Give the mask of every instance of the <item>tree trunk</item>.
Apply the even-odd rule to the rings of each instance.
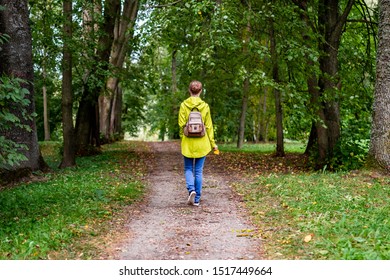
[[[325,114],[321,102],[321,94],[319,90],[319,83],[313,60],[307,55],[306,58],[306,65],[305,69],[308,74],[307,81],[308,92],[311,96],[310,103],[310,109],[313,116],[317,116],[312,125],[305,153],[307,155],[311,154],[315,148],[317,148],[318,158],[316,164],[318,168],[324,166],[327,154],[328,140],[328,136],[325,124],[326,122]],[[303,22],[305,29],[302,35],[303,40],[306,47],[309,48],[313,47],[310,41],[309,31],[311,27],[313,32],[317,31],[313,29],[313,25],[310,21],[308,14],[307,1],[302,1],[294,0],[294,3],[301,9],[300,16]]]
[[[390,95],[389,91],[390,85],[390,69],[388,66],[390,59],[390,52],[388,47],[390,44],[390,27],[388,23],[390,22],[390,0],[379,0],[379,43],[377,51],[376,84],[374,97],[372,126],[371,135],[371,144],[369,154],[370,157],[373,162],[390,172]]]
[[[274,87],[275,103],[276,119],[277,139],[276,152],[276,156],[281,156],[279,157],[285,156],[284,145],[283,122],[283,113],[282,106],[281,93],[279,89],[275,88]],[[280,81],[279,75],[278,58],[276,47],[276,42],[273,18],[270,21],[270,46],[272,65],[272,78],[277,85]]]
[[[96,121],[95,114],[97,105],[97,99],[98,97],[96,93],[98,89],[85,85],[83,94],[79,106],[76,119],[76,123],[75,130],[77,142],[76,143],[76,153],[83,155],[88,154],[89,148],[94,142],[98,142],[94,138],[94,128]]]
[[[63,50],[63,64],[62,96],[62,109],[63,131],[63,156],[60,168],[72,167],[76,165],[75,154],[75,143],[73,119],[73,103],[72,80],[72,55],[70,46],[70,41],[72,38],[72,0],[63,0],[63,7],[64,20],[63,33],[64,41]]]
[[[28,1],[0,0],[0,6],[6,7],[4,11],[0,11],[0,33],[10,35],[10,40],[1,46],[0,57],[0,75],[5,75],[11,77],[23,79],[27,82],[21,85],[29,91],[26,97],[30,102],[26,109],[29,116],[32,116],[35,112],[33,80],[32,41],[29,23]],[[26,156],[27,160],[22,162],[17,166],[12,167],[0,176],[7,180],[13,174],[17,174],[18,178],[28,175],[31,171],[47,169],[47,167],[40,153],[37,136],[37,130],[35,121],[33,117],[26,120],[24,116],[21,115],[20,110],[15,109],[11,112],[20,119],[23,124],[31,127],[31,132],[19,127],[15,127],[5,133],[5,137],[19,144],[25,144],[28,149],[22,152]]]
[[[103,89],[103,86],[89,83],[85,83],[84,89],[77,114],[76,125],[77,151],[82,154],[88,152],[90,146],[100,146],[100,137],[99,132],[100,128],[98,112],[99,112],[99,96]],[[98,42],[98,46],[94,60],[95,65],[88,73],[89,77],[94,76],[94,79],[101,81],[105,81],[107,78],[104,73],[108,68],[114,35],[115,22],[118,16],[121,1],[117,0],[104,1],[104,20]]]
[[[117,18],[114,31],[114,39],[112,47],[110,63],[114,68],[116,74],[118,74],[123,68],[124,61],[129,51],[129,40],[133,37],[135,21],[138,13],[139,5],[139,0],[126,0],[123,6],[121,17]],[[117,95],[122,94],[122,90],[119,89],[119,80],[118,76],[112,76],[114,77],[109,77],[106,84],[107,94],[100,97],[100,105],[104,106],[100,108],[100,132],[106,139],[108,141],[114,137],[113,133],[121,132],[121,119],[120,121],[122,109],[121,104],[122,97]],[[115,128],[111,126],[115,124]],[[120,101],[120,107],[118,107],[119,103]]]
[[[121,124],[122,118],[122,103],[123,105],[122,99],[123,95],[121,86],[118,86],[113,100],[112,101],[112,106],[110,122],[110,135],[119,134],[123,133],[122,132],[122,122]]]
[[[308,91],[311,97],[310,101],[311,107],[314,111],[313,113],[317,115],[317,119],[315,120],[311,130],[307,147],[305,153],[308,154],[310,153],[312,147],[317,147],[318,156],[317,160],[315,164],[317,169],[321,168],[326,164],[326,160],[328,153],[328,149],[329,145],[328,140],[328,131],[326,125],[326,114],[322,106],[321,99],[321,94],[319,90],[319,84],[316,74],[311,74],[307,79]],[[313,62],[307,57],[307,70],[311,73],[313,73]]]
[[[334,156],[333,152],[341,133],[341,124],[338,99],[338,91],[341,87],[340,80],[338,76],[338,51],[342,33],[349,13],[354,3],[354,0],[349,0],[343,13],[340,16],[339,9],[340,4],[338,0],[321,0],[318,7],[319,17],[318,23],[320,34],[324,37],[320,43],[320,51],[323,55],[319,58],[321,74],[319,81],[320,93],[319,100],[323,99],[324,95],[328,97],[322,103],[322,108],[325,119],[325,124],[317,125],[318,142],[320,154],[319,153],[318,165],[323,165]],[[325,125],[326,129],[323,134],[318,129]],[[322,115],[318,116],[322,121]]]

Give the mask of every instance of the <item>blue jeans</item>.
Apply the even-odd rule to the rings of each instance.
[[[206,157],[198,158],[190,158],[184,157],[184,169],[187,188],[187,189],[189,193],[193,191],[197,192],[196,193],[195,199],[195,203],[199,203],[202,191],[203,169]]]

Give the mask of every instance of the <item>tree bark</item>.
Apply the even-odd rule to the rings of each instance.
[[[30,93],[25,97],[29,99],[30,103],[26,109],[29,116],[32,116],[35,112],[34,92],[33,83],[34,79],[33,74],[32,47],[32,41],[29,23],[28,1],[0,0],[0,5],[6,8],[0,12],[0,33],[7,34],[10,36],[10,40],[1,46],[0,57],[0,75],[5,75],[11,77],[23,79],[27,82],[22,85]],[[22,153],[26,156],[27,160],[20,163],[18,166],[12,167],[5,173],[1,172],[5,180],[13,173],[20,177],[27,175],[32,171],[46,169],[47,167],[40,153],[37,135],[36,120],[32,117],[26,120],[24,116],[21,115],[20,110],[15,109],[11,112],[19,118],[23,124],[31,127],[31,132],[19,127],[15,127],[5,133],[5,137],[19,144],[25,144],[28,148]]]
[[[73,103],[72,80],[72,54],[70,46],[70,41],[72,38],[72,0],[63,0],[63,7],[64,20],[63,31],[63,39],[64,43],[63,48],[63,64],[62,96],[62,108],[63,130],[63,156],[60,168],[72,167],[76,165],[75,154],[76,153],[75,146],[74,128],[73,121]]]
[[[379,0],[379,42],[377,52],[376,82],[373,107],[373,115],[371,135],[371,144],[369,154],[372,162],[390,172],[390,95],[389,91],[390,85],[390,68],[388,67],[390,59],[390,52],[388,47],[390,44],[390,27],[388,23],[390,22],[390,0]]]

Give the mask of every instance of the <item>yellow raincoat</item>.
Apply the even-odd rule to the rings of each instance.
[[[189,158],[200,158],[205,156],[216,146],[214,138],[214,134],[212,120],[209,105],[205,102],[199,97],[191,96],[185,100],[181,103],[180,108],[178,119],[178,123],[180,128],[181,148],[182,155]],[[189,138],[184,135],[184,128],[187,122],[189,114],[194,107],[195,107],[201,112],[202,118],[206,128],[206,133],[204,137],[194,138]]]

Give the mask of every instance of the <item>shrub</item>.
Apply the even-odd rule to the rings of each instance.
[[[7,138],[7,132],[16,127],[30,131],[32,129],[28,126],[23,124],[21,119],[14,114],[16,110],[20,112],[21,116],[25,119],[32,118],[27,113],[26,106],[28,106],[30,102],[25,96],[29,93],[27,89],[21,87],[21,83],[25,82],[17,78],[1,77],[0,80],[0,134],[1,132],[0,141],[0,168],[5,169],[10,166],[14,166],[27,158],[20,152],[28,147],[25,145],[17,143]]]
[[[370,141],[369,139],[353,139],[346,137],[341,138],[336,147],[335,151],[335,155],[331,163],[331,168],[337,170],[355,170],[361,168],[364,164],[366,160],[368,154]]]

